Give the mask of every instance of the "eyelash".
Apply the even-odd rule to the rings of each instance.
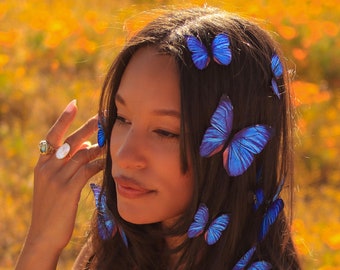
[[[123,117],[118,115],[116,118],[116,122],[121,125],[123,125],[126,124],[124,125],[130,124],[132,124]]]
[[[179,135],[174,133],[163,130],[157,129],[159,130],[155,130],[155,131],[161,138],[174,139],[178,139],[179,137]]]
[[[153,131],[161,137],[159,138],[172,139],[177,139],[179,138],[179,134],[176,134],[165,130],[159,129],[157,129]],[[130,125],[131,123],[123,117],[118,115],[116,118],[116,123],[120,125]]]

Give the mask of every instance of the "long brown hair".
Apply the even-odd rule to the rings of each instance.
[[[271,227],[268,234],[263,241],[258,242],[258,235],[265,208],[254,211],[254,191],[258,187],[257,172],[261,169],[261,178],[260,185],[264,192],[266,201],[273,198],[280,180],[284,178],[290,193],[292,186],[292,141],[292,113],[287,72],[284,66],[284,74],[278,81],[280,92],[280,99],[274,94],[270,83],[273,76],[271,68],[271,58],[275,52],[283,60],[279,47],[268,34],[254,23],[215,8],[205,7],[172,11],[160,17],[149,24],[129,41],[113,63],[104,82],[100,105],[100,113],[105,112],[106,116],[104,124],[106,138],[110,138],[111,131],[116,119],[116,108],[114,100],[124,71],[134,53],[141,47],[152,46],[162,53],[173,56],[176,61],[180,76],[181,120],[181,134],[180,141],[182,172],[188,171],[188,160],[190,160],[195,183],[194,194],[191,204],[172,229],[164,231],[160,224],[135,225],[124,221],[119,215],[117,209],[115,185],[111,174],[110,140],[106,140],[108,148],[103,183],[103,191],[107,198],[107,203],[114,216],[116,222],[125,232],[129,241],[129,246],[125,247],[118,232],[112,239],[103,241],[98,236],[95,221],[92,228],[95,265],[99,269],[168,269],[170,255],[176,253],[180,255],[175,269],[231,269],[250,247],[256,245],[256,252],[252,260],[265,260],[271,263],[274,269],[300,269],[296,253],[291,238],[289,224],[283,211],[278,219]],[[274,136],[245,173],[236,177],[230,177],[223,168],[221,152],[210,158],[202,158],[198,152],[204,132],[208,128],[211,117],[223,94],[228,95],[234,107],[234,117],[232,135],[243,128],[251,125],[262,124],[270,125],[275,131]],[[215,217],[221,213],[228,213],[231,218],[229,226],[215,245],[209,247],[202,237],[187,239],[174,250],[169,250],[165,243],[165,237],[185,235],[201,202],[207,204],[211,216]],[[213,61],[203,70],[198,70],[194,65],[186,44],[186,36],[191,35],[199,38],[207,47],[211,45],[212,39],[221,32],[229,35],[232,58],[230,65],[222,66]]]

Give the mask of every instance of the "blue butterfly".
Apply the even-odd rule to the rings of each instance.
[[[97,215],[98,221],[97,220],[98,228],[98,232],[101,239],[105,240],[109,239],[114,235],[115,235],[117,231],[117,226],[123,241],[126,247],[128,246],[128,241],[126,236],[122,228],[118,227],[115,222],[113,216],[111,212],[108,208],[106,202],[106,197],[104,194],[100,195],[101,193],[101,188],[97,185],[91,182],[90,186],[94,194],[96,207],[97,208],[98,216]]]
[[[98,128],[97,139],[99,147],[103,147],[105,144],[105,133],[102,125],[100,121],[98,121]]]
[[[274,54],[271,60],[271,67],[273,74],[274,72],[274,77],[272,78],[271,83],[274,92],[280,99],[280,95],[278,87],[276,80],[277,79],[283,74],[283,69],[282,64],[277,54]]]
[[[227,227],[229,223],[230,217],[226,214],[222,214],[211,222],[204,235],[205,240],[208,245],[212,245],[216,243],[219,239],[221,237],[222,233]],[[209,210],[205,204],[200,204],[199,208],[194,217],[194,222],[190,226],[188,232],[188,237],[193,238],[198,236],[202,234],[206,227],[208,223],[209,215]]]
[[[264,238],[268,232],[270,227],[276,220],[278,216],[283,209],[284,208],[284,204],[283,200],[279,197],[279,195],[282,189],[284,183],[284,179],[282,179],[272,200],[264,216],[262,221],[261,228],[259,236],[260,241],[264,239]]]
[[[248,251],[247,251],[245,255],[241,258],[233,268],[232,270],[244,270],[247,265],[252,257],[254,253],[256,248],[254,247],[253,247]],[[251,264],[247,269],[250,270],[268,270],[272,269],[272,265],[270,263],[263,261],[259,261]]]
[[[229,37],[225,34],[221,33],[223,34],[219,34],[213,39],[211,47],[211,51],[213,58],[218,64],[225,65],[229,65],[232,58],[231,49],[229,48],[230,44]],[[192,59],[196,67],[200,70],[202,70],[207,67],[210,61],[210,54],[208,50],[202,42],[197,38],[193,36],[186,36],[187,45],[189,50],[192,54]]]
[[[236,133],[227,146],[223,153],[223,159],[224,167],[230,176],[237,176],[243,174],[249,167],[254,160],[254,156],[262,151],[269,140],[272,136],[273,132],[271,127],[266,125],[254,125],[256,126],[247,127]],[[222,150],[227,142],[231,132],[233,123],[233,107],[228,96],[222,96],[219,104],[210,121],[211,126],[207,130],[204,135],[200,148],[200,155],[204,157],[209,157]]]

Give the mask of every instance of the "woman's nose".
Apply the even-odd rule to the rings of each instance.
[[[143,141],[143,136],[134,131],[135,130],[130,129],[126,136],[120,140],[115,142],[113,137],[113,142],[111,142],[111,147],[115,148],[113,151],[112,155],[114,155],[113,162],[117,162],[119,167],[127,169],[142,169],[146,167],[145,144]]]

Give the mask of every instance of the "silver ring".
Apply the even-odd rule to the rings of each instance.
[[[57,150],[46,140],[41,140],[38,147],[41,155],[46,155],[54,153]]]

